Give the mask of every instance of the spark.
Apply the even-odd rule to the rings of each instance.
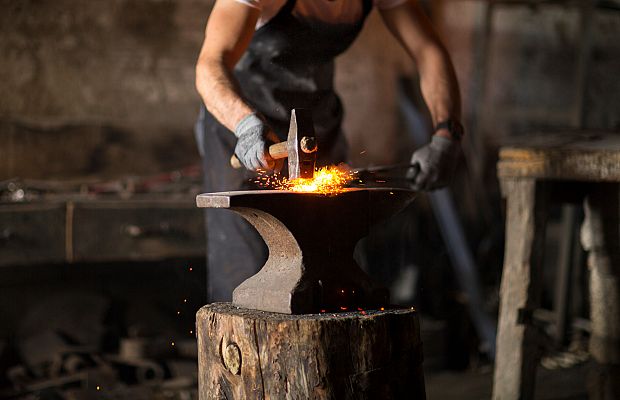
[[[313,178],[298,178],[291,180],[278,174],[269,175],[263,171],[259,171],[259,176],[253,181],[259,186],[269,189],[282,190],[307,193],[318,193],[328,195],[335,195],[344,191],[346,185],[355,179],[355,172],[351,171],[346,165],[342,164],[337,166],[321,167],[315,171]]]
[[[100,386],[96,386],[96,390],[99,391],[101,390],[101,387]]]

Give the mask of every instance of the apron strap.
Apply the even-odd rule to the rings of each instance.
[[[287,1],[277,14],[277,16],[283,15],[290,14],[294,8],[296,4],[296,0],[287,0]]]
[[[363,0],[363,15],[366,16],[372,11],[373,5],[373,0]]]

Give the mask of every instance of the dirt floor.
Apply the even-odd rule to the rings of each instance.
[[[476,371],[442,372],[425,372],[427,397],[430,400],[465,400],[490,399],[492,390],[492,369],[489,367]],[[535,399],[540,400],[570,400],[587,399],[586,380],[588,369],[588,362],[566,369],[549,370],[539,366],[537,374]]]

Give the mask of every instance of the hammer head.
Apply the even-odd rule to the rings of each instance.
[[[313,178],[316,162],[317,146],[311,111],[312,110],[296,108],[292,110],[290,124],[287,141],[289,179],[304,178]]]

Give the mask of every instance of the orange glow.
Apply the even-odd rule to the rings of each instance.
[[[259,175],[254,182],[260,186],[270,189],[282,190],[307,193],[318,193],[328,195],[335,195],[344,191],[346,185],[354,179],[354,173],[346,165],[342,164],[337,166],[322,167],[316,170],[312,179],[308,178],[300,178],[289,180],[287,178],[277,174],[269,175],[262,171],[259,171]]]

